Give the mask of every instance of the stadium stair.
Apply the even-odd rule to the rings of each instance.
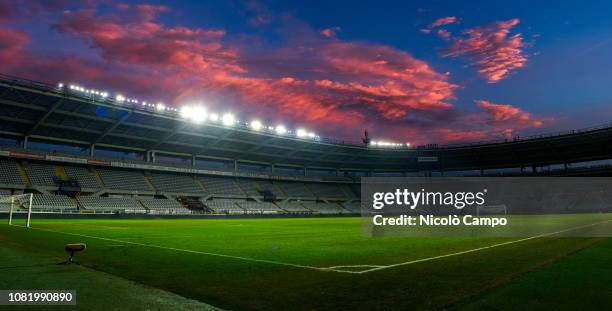
[[[62,166],[56,165],[55,167],[54,165],[55,171],[55,175],[61,180],[65,181],[70,179],[67,174],[64,167]]]
[[[152,191],[157,191],[157,190],[154,186],[150,178],[150,176],[144,176],[144,178],[145,182]]]
[[[195,178],[194,177],[194,182],[195,180],[196,184],[200,186],[200,187],[203,191],[204,192],[208,193],[208,190],[203,183],[199,179]]]
[[[101,177],[98,171],[92,169],[91,172],[94,176],[99,185],[103,188],[106,188],[106,186]]]
[[[17,166],[19,170],[19,173],[24,184],[26,185],[30,184],[29,178],[24,167],[21,162],[16,162]]]

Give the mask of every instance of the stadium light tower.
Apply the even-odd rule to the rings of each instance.
[[[364,133],[364,138],[363,136],[362,141],[367,147],[370,144],[371,140],[369,136],[369,134],[367,130],[365,130]]]

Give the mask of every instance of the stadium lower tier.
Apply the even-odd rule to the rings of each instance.
[[[14,196],[19,199],[15,202],[17,208],[25,209],[30,205],[28,196],[19,195],[32,193],[32,210],[36,212],[77,213],[137,213],[160,214],[350,214],[359,213],[359,188],[355,184],[332,182],[295,181],[264,179],[238,178],[227,176],[197,175],[151,172],[144,170],[130,170],[105,167],[70,165],[0,158],[0,198]],[[1,199],[0,212],[10,209],[10,204]]]
[[[195,214],[320,214],[336,215],[341,214],[356,214],[360,211],[352,209],[352,203],[305,201],[286,202],[280,201],[260,201],[244,199],[212,198],[201,202],[205,209],[190,209],[188,205],[174,199],[164,199],[149,197],[117,197],[81,196],[74,198],[63,195],[33,194],[32,199],[32,212],[59,213],[97,213],[172,214],[178,215]],[[29,195],[18,195],[13,204],[14,211],[26,211],[29,205]],[[11,205],[10,200],[4,200],[0,205],[0,212],[7,212]],[[0,194],[0,199],[7,198],[12,194]]]

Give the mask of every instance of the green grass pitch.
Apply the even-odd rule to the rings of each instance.
[[[225,309],[287,309],[315,310],[338,309],[516,309],[540,309],[544,306],[553,306],[557,309],[594,309],[612,302],[612,239],[544,237],[458,255],[360,273],[369,269],[461,252],[512,241],[520,238],[452,238],[362,237],[359,218],[332,218],[246,219],[164,219],[128,220],[122,219],[56,220],[34,219],[32,229],[16,226],[0,225],[0,289],[77,289],[77,305],[86,310],[138,309],[180,310],[205,309],[213,306]],[[87,242],[88,249],[75,258],[81,265],[56,265],[67,258],[62,245],[75,242]]]

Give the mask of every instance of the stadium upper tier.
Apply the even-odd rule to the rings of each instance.
[[[612,126],[607,126],[512,140],[458,145],[381,148],[306,136],[301,138],[280,132],[254,130],[241,126],[232,126],[220,121],[197,124],[182,118],[179,112],[119,101],[112,97],[105,97],[25,80],[0,76],[0,136],[17,141],[26,149],[41,143],[78,147],[93,158],[109,151],[137,154],[149,162],[162,162],[167,157],[181,158],[195,167],[222,163],[234,171],[254,169],[278,173],[282,171],[308,175],[307,171],[323,171],[342,176],[355,172],[441,172],[541,166],[611,159],[612,155]],[[306,190],[279,185],[281,189],[304,194]],[[36,183],[48,184],[50,180],[34,177]],[[159,179],[157,185],[167,185],[167,181]],[[152,185],[137,185],[139,190]],[[186,188],[194,185],[180,184]],[[356,136],[362,129],[355,129]],[[67,172],[74,175],[80,172]]]

